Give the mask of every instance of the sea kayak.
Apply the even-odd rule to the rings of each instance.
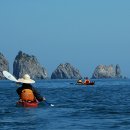
[[[76,85],[94,85],[95,83],[96,82],[91,82],[87,84],[81,83],[76,83]]]
[[[21,101],[23,102],[19,101],[15,103],[17,104],[15,105],[22,107],[38,107],[38,102],[29,102]]]

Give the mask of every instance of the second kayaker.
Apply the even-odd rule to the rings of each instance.
[[[87,76],[84,82],[85,85],[90,83],[90,81]]]

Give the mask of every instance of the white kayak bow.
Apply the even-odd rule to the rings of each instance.
[[[15,82],[19,82],[18,81],[13,75],[6,71],[3,71],[3,75],[8,79]]]

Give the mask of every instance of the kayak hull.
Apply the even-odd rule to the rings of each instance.
[[[20,107],[38,107],[38,102],[22,102],[18,101],[17,103],[16,101],[16,105]]]
[[[94,85],[95,83],[96,82],[91,82],[87,84],[81,83],[76,83],[76,85]]]

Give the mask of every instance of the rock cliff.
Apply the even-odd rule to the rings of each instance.
[[[14,61],[13,66],[13,74],[18,78],[24,77],[22,76],[25,74],[29,74],[32,79],[43,79],[47,78],[47,73],[46,69],[41,66],[36,57],[32,55],[33,56],[27,55],[29,54],[24,53],[21,51],[20,50]]]
[[[108,66],[104,65],[101,65],[97,66],[92,76],[92,78],[122,78],[121,74],[121,70],[119,66],[120,65],[113,66],[115,65],[110,65]]]
[[[0,79],[5,79],[5,77],[4,77],[2,72],[4,71],[2,70],[6,70],[9,71],[9,64],[7,60],[3,54],[1,52],[0,54]]]
[[[54,72],[52,73],[51,78],[52,79],[78,79],[82,77],[79,71],[80,70],[75,69],[70,63],[65,63],[67,64],[60,64]]]
[[[120,66],[117,64],[115,69],[116,73],[115,71],[116,74],[117,79],[118,78],[122,78]]]

